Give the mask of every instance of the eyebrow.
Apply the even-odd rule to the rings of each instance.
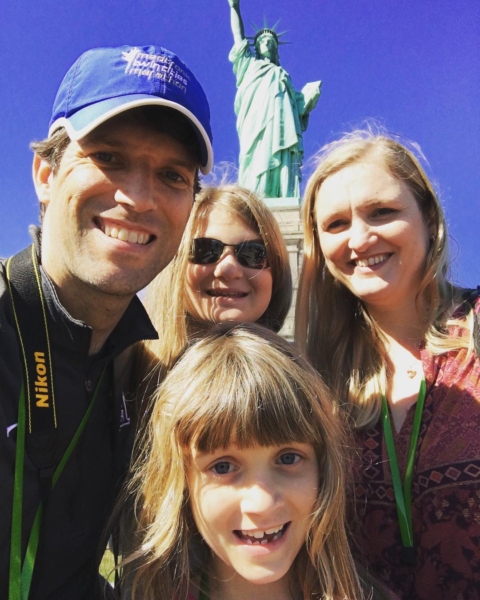
[[[322,225],[323,225],[337,219],[345,214],[345,211],[334,211],[336,212],[325,213],[327,214],[318,215],[317,222]]]
[[[380,199],[373,199],[365,201],[362,207],[368,209],[376,208],[395,203],[399,201],[400,196],[393,197]],[[348,205],[346,209],[342,210],[336,210],[333,212],[327,212],[322,215],[322,222],[334,218],[341,216],[350,210],[350,205]]]
[[[399,197],[400,196],[394,196],[396,197],[382,198],[384,199],[367,200],[364,205],[368,208],[376,208],[385,204],[398,201]]]
[[[117,147],[124,147],[128,145],[121,139],[112,135],[101,135],[94,131],[85,136],[82,140],[79,140],[79,143],[83,146],[90,146],[98,144],[104,144],[108,146]]]

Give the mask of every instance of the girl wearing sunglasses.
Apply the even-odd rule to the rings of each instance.
[[[137,512],[137,549],[125,562],[124,584],[132,600],[235,600],[250,598],[257,600],[283,600],[391,598],[360,579],[348,547],[345,525],[345,442],[338,414],[322,380],[288,342],[258,324],[222,324],[212,328],[204,338],[188,348],[155,394],[149,426],[137,449],[130,489]]]
[[[145,304],[162,339],[146,344],[141,357],[143,369],[155,360],[168,370],[191,336],[215,323],[228,321],[241,322],[257,322],[275,331],[281,328],[289,310],[292,294],[292,280],[287,250],[276,220],[272,213],[254,193],[235,185],[205,188],[197,197],[176,258],[150,285]]]

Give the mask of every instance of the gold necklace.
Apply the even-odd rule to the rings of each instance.
[[[418,372],[416,369],[415,370],[411,364],[407,369],[407,374],[410,379],[414,379],[416,376]]]

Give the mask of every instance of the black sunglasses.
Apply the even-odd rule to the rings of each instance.
[[[232,247],[236,258],[241,266],[256,269],[261,269],[267,267],[267,253],[265,245],[261,242],[251,241],[246,241],[236,244],[227,244],[212,238],[197,238],[192,241],[191,251],[189,258],[190,262],[196,264],[212,264],[218,261],[222,255],[225,247]]]

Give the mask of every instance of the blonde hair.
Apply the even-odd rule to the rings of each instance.
[[[146,434],[140,441],[130,489],[135,496],[140,538],[139,550],[129,558],[134,561],[132,599],[176,598],[182,600],[186,598],[190,578],[207,567],[208,549],[200,538],[192,516],[187,485],[188,458],[185,454],[192,446],[206,452],[227,446],[234,435],[239,447],[279,445],[295,442],[309,443],[314,446],[319,464],[319,491],[306,541],[292,568],[304,599],[315,597],[336,600],[365,598],[348,545],[345,524],[346,485],[345,442],[342,426],[326,387],[314,369],[295,351],[294,347],[274,333],[258,325],[225,323],[213,327],[204,338],[190,347],[169,373],[156,395]]]
[[[207,187],[197,196],[183,237],[177,255],[169,266],[153,280],[148,289],[145,304],[153,323],[160,335],[160,339],[145,343],[143,349],[139,351],[138,370],[147,374],[155,363],[160,363],[164,371],[170,368],[186,344],[191,333],[201,325],[197,323],[193,324],[187,313],[186,275],[192,241],[208,220],[210,213],[215,206],[220,206],[226,209],[261,237],[266,247],[268,264],[272,275],[272,294],[268,307],[257,322],[275,331],[280,331],[290,307],[292,296],[292,278],[287,249],[275,217],[269,209],[253,192],[236,185],[222,185],[217,187]],[[212,326],[209,322],[206,327]]]
[[[426,223],[433,234],[426,258],[423,276],[416,299],[422,299],[423,318],[426,325],[426,346],[429,351],[437,353],[465,347],[473,349],[473,319],[451,319],[460,301],[459,292],[447,281],[448,263],[448,250],[446,224],[441,205],[433,187],[415,154],[423,156],[418,146],[413,145],[412,150],[383,132],[371,128],[346,134],[339,140],[325,146],[319,153],[317,167],[307,184],[303,208],[304,240],[304,257],[297,298],[295,324],[295,339],[334,390],[336,396],[351,415],[356,428],[363,429],[373,425],[379,417],[382,390],[386,389],[386,357],[382,333],[360,300],[330,274],[320,247],[317,232],[315,204],[320,187],[327,178],[345,167],[361,161],[377,160],[396,178],[405,182],[415,198]],[[470,331],[470,336],[448,335],[448,328],[451,324]]]

